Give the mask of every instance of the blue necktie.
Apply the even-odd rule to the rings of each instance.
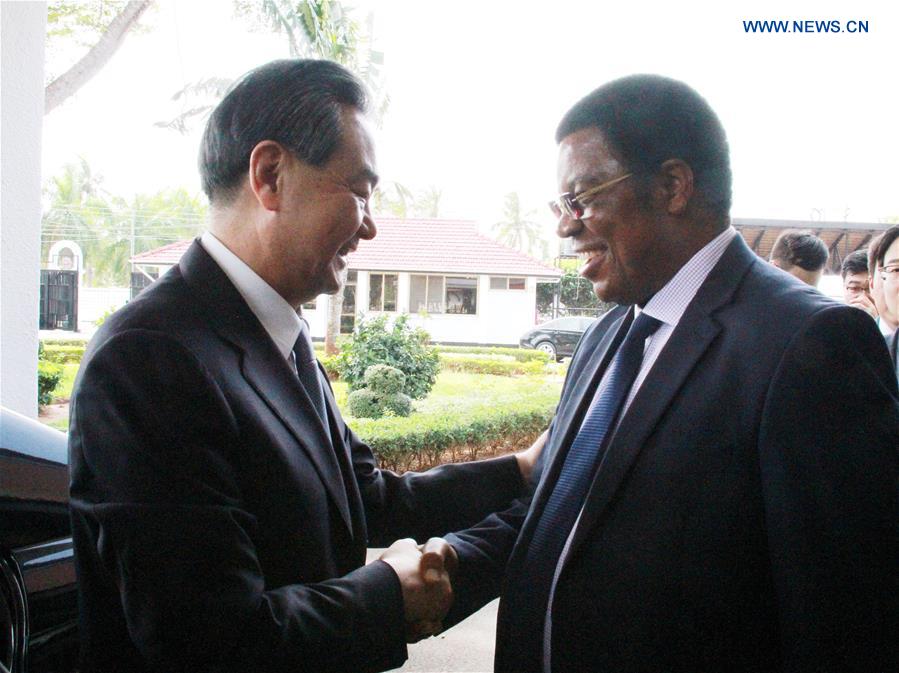
[[[587,493],[602,459],[610,430],[614,429],[618,416],[641,367],[646,339],[662,324],[658,320],[642,312],[631,324],[624,339],[610,363],[600,389],[568,451],[556,482],[537,523],[520,576],[519,584],[507,612],[512,620],[519,622],[512,627],[519,637],[516,641],[530,640],[529,647],[536,645],[541,652],[543,628],[552,581],[562,552],[584,503]],[[540,660],[539,654],[532,652]]]

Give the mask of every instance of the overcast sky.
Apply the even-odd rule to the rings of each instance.
[[[372,12],[377,48],[383,52],[391,104],[377,143],[381,175],[417,190],[433,185],[443,189],[443,216],[477,220],[486,226],[499,219],[505,193],[516,190],[549,231],[552,227],[545,202],[556,193],[554,128],[562,115],[577,99],[609,79],[636,72],[654,72],[685,80],[705,96],[720,115],[730,139],[735,182],[733,216],[880,222],[899,215],[899,157],[897,64],[899,60],[899,11],[895,2],[707,3],[561,1],[547,2],[361,0],[347,3],[362,22]],[[153,126],[181,110],[170,96],[188,82],[211,76],[232,77],[270,59],[288,56],[283,37],[249,32],[244,21],[234,18],[230,1],[178,2],[160,0],[143,22],[148,29],[130,36],[106,68],[79,93],[45,118],[43,149],[45,178],[82,154],[113,193],[125,195],[181,185],[199,193],[195,159],[199,130],[187,136]],[[867,34],[746,34],[743,20],[808,20],[867,21]]]

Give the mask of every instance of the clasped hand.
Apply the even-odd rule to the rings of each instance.
[[[452,605],[453,599],[451,579],[455,572],[458,562],[456,552],[443,538],[432,538],[424,545],[418,546],[413,539],[397,540],[379,558],[391,566],[400,580],[404,605],[407,642],[412,643],[440,632],[443,620]]]

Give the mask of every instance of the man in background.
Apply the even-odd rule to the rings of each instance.
[[[878,313],[877,321],[879,329],[884,336],[889,336],[899,329],[899,314],[893,313],[885,302],[884,291],[884,280],[878,260],[881,256],[882,248],[881,243],[885,234],[882,233],[872,239],[868,248],[868,265],[870,280],[871,295]]]
[[[841,271],[844,301],[848,304],[861,309],[876,319],[879,315],[870,292],[870,279],[868,271],[868,259],[866,250],[856,250],[845,257],[841,266]]]
[[[879,239],[873,253],[874,258],[882,286],[883,300],[885,306],[890,315],[899,315],[899,225],[895,225],[886,230]],[[887,337],[891,354],[899,377],[899,328]]]
[[[808,230],[784,230],[775,242],[770,255],[770,262],[805,283],[817,288],[829,257],[827,247],[821,239]]]

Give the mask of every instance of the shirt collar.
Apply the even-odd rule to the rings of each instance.
[[[728,245],[737,233],[733,226],[729,227],[697,252],[645,305],[641,311],[673,327],[676,326],[703,283],[723,254]],[[637,310],[636,315],[642,312]]]
[[[284,298],[210,232],[206,230],[199,241],[207,252],[220,267],[241,295],[274,342],[279,351],[285,359],[289,358],[301,329],[301,318]]]

